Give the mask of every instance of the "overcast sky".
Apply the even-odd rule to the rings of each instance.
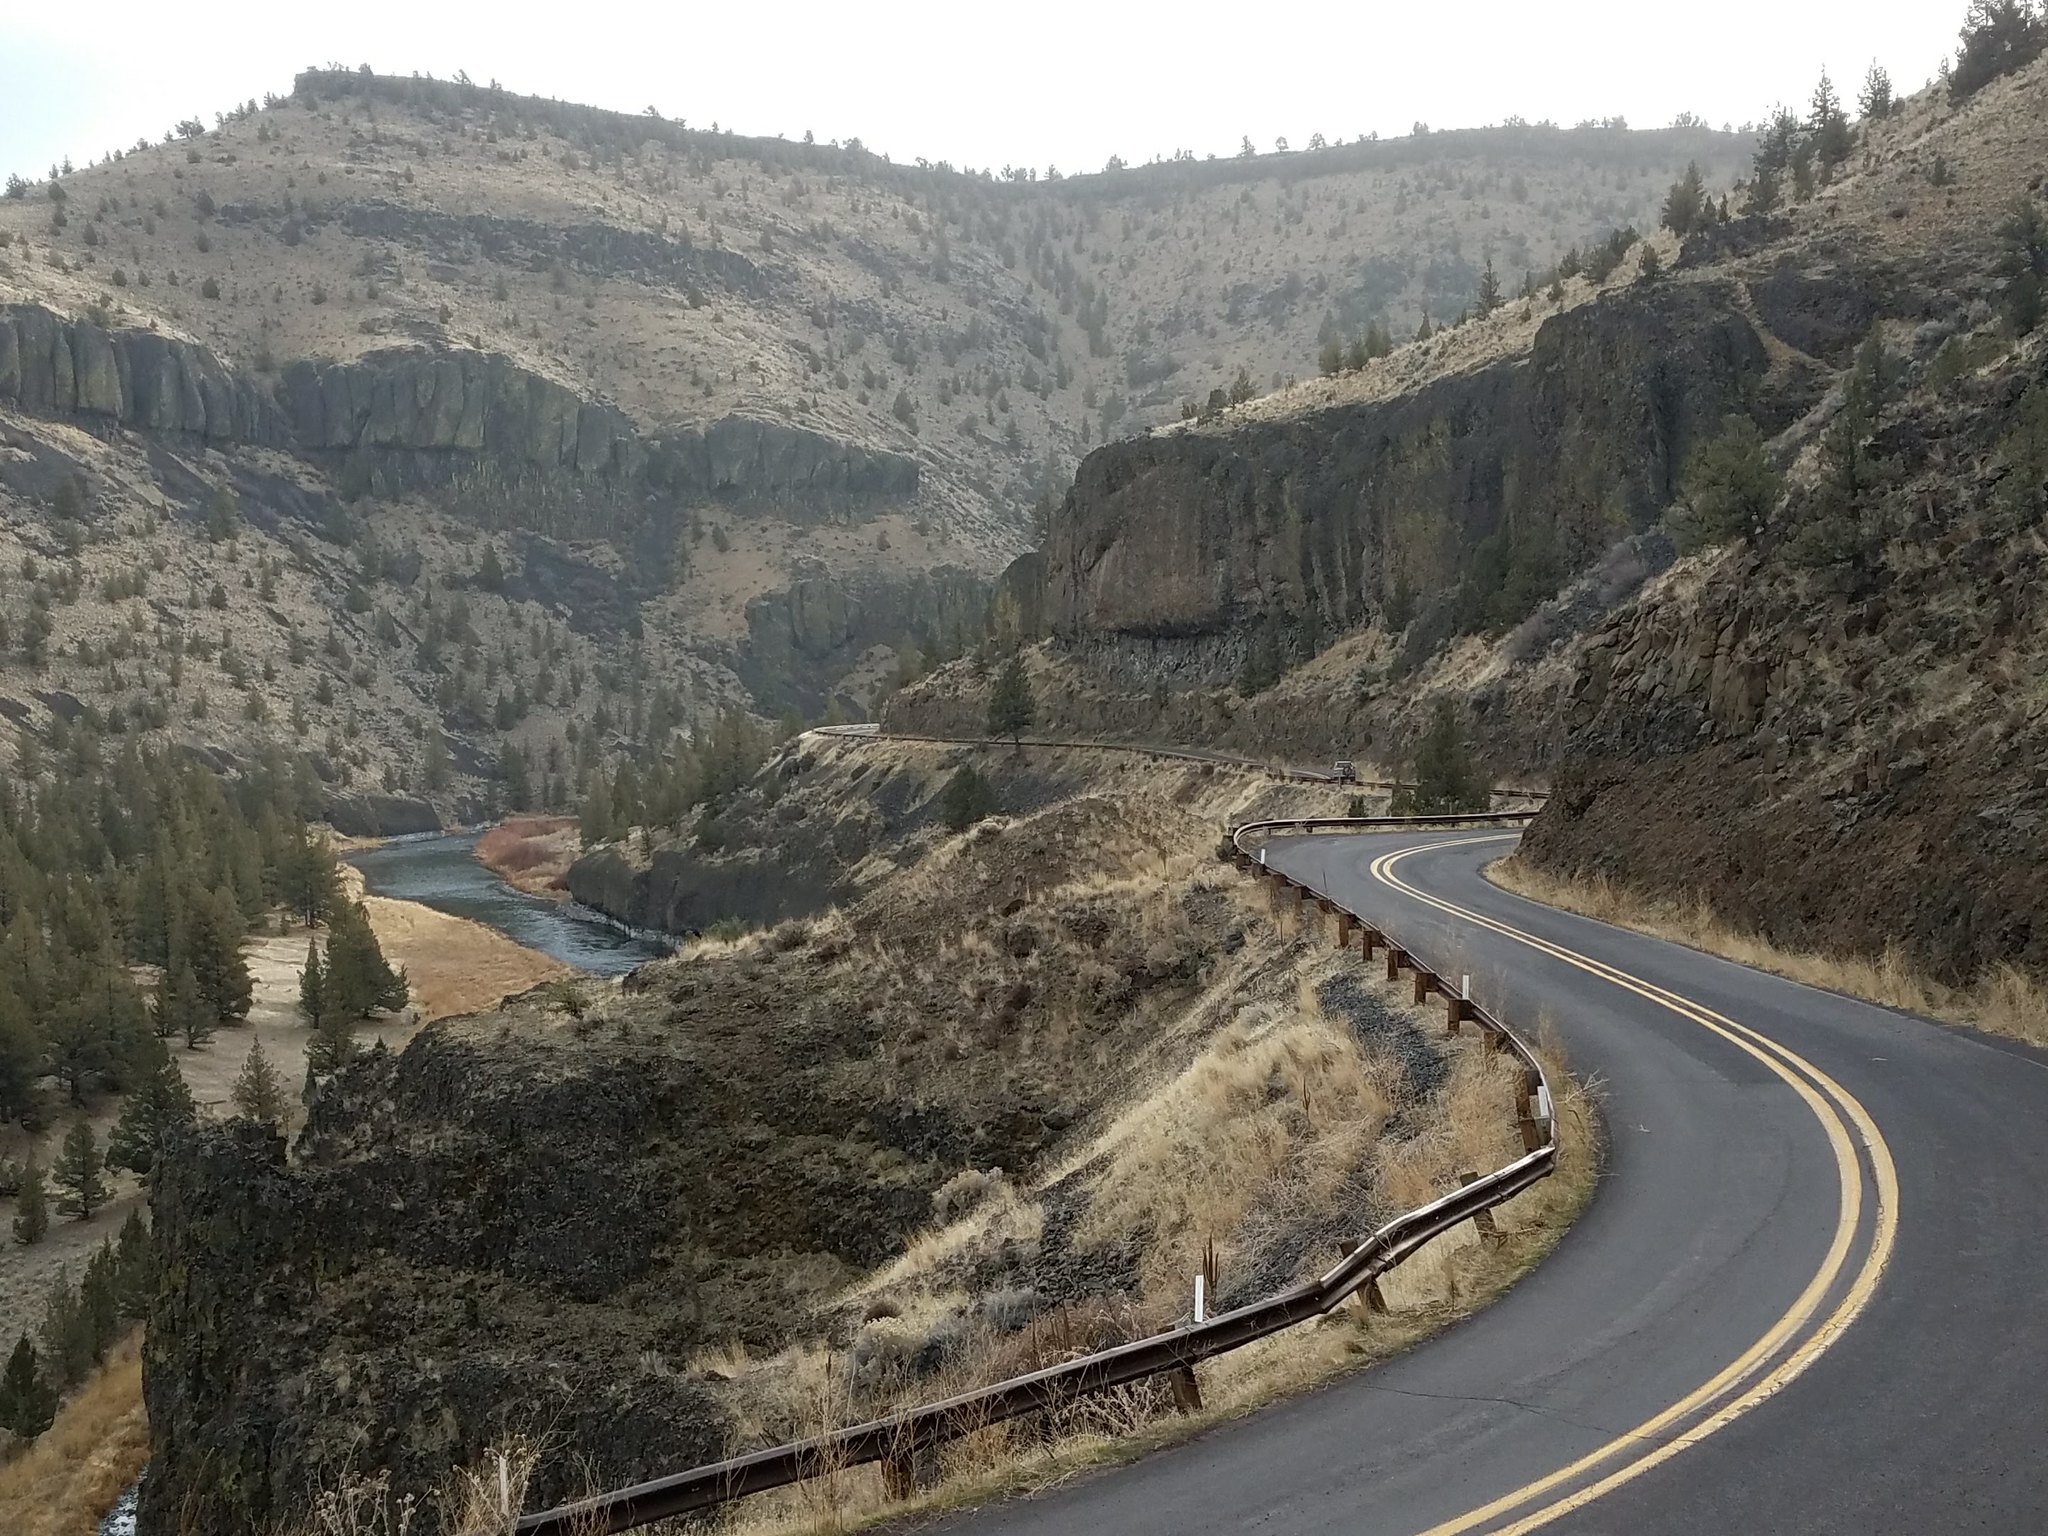
[[[1512,115],[1563,122],[1619,114],[1635,126],[1661,125],[1686,110],[1717,124],[1757,119],[1778,99],[1803,104],[1824,66],[1849,101],[1874,58],[1903,90],[1920,88],[1954,44],[1964,0],[1725,0],[1674,7],[1651,0],[1489,0],[1428,4],[1360,0],[1262,5],[900,3],[673,4],[599,0],[539,7],[358,0],[340,6],[107,0],[85,7],[0,0],[0,170],[40,175],[61,156],[84,160],[269,91],[286,93],[298,68],[329,62],[501,81],[508,89],[765,134],[855,137],[895,158],[1097,170],[1112,153],[1136,163],[1181,148],[1230,155],[1248,133],[1263,151],[1283,134],[1298,149],[1311,135],[1404,134],[1417,119],[1440,128],[1487,124]]]

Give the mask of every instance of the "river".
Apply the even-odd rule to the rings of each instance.
[[[472,856],[478,834],[462,833],[400,840],[350,855],[348,861],[362,872],[367,889],[374,895],[412,901],[495,928],[519,943],[588,973],[615,976],[668,952],[668,945],[656,937],[626,931],[596,912],[572,902],[558,902],[521,892],[501,880]]]

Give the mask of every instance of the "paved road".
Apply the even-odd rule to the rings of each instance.
[[[940,1522],[934,1530],[1010,1536],[1485,1532],[2048,1532],[2048,1056],[1806,988],[1528,902],[1491,887],[1479,872],[1513,837],[1406,833],[1274,840],[1272,862],[1375,918],[1443,973],[1473,975],[1475,995],[1516,1023],[1547,1019],[1579,1071],[1600,1081],[1611,1143],[1610,1169],[1592,1206],[1550,1258],[1502,1301],[1414,1353],[1117,1471]]]

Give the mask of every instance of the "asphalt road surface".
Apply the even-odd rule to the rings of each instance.
[[[1274,838],[1269,860],[1371,918],[1514,1025],[1553,1028],[1577,1072],[1598,1082],[1611,1149],[1595,1201],[1551,1256],[1501,1301],[1409,1354],[1122,1468],[1090,1475],[1049,1493],[954,1516],[926,1529],[990,1536],[1377,1533],[1440,1536],[1461,1532],[2048,1533],[2048,1055],[1835,996],[1535,904],[1490,886],[1480,871],[1512,847],[1513,834],[1413,833]]]

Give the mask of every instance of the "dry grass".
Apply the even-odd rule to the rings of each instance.
[[[581,837],[577,818],[562,816],[523,816],[509,818],[486,831],[475,844],[474,857],[508,884],[532,894],[560,897],[566,895],[566,872],[581,851]]]
[[[1563,880],[1516,857],[1496,861],[1487,871],[1495,883],[1517,894],[1627,929],[1676,942],[1796,981],[1886,1006],[2038,1044],[2048,1044],[2048,987],[2010,964],[1999,964],[1966,989],[1946,986],[1915,970],[1895,940],[1876,958],[1792,950],[1728,922],[1702,896],[1686,901],[1651,896],[1602,877]]]
[[[64,1405],[51,1429],[0,1468],[0,1530],[11,1536],[93,1536],[102,1517],[140,1473],[148,1455],[148,1426],[141,1399],[140,1332],[121,1343],[97,1372]]]
[[[490,1009],[505,999],[548,981],[572,975],[571,968],[476,921],[444,913],[415,902],[364,894],[360,872],[345,864],[342,875],[351,895],[362,900],[382,950],[394,966],[404,966],[411,984],[412,1002],[421,1023]]]

